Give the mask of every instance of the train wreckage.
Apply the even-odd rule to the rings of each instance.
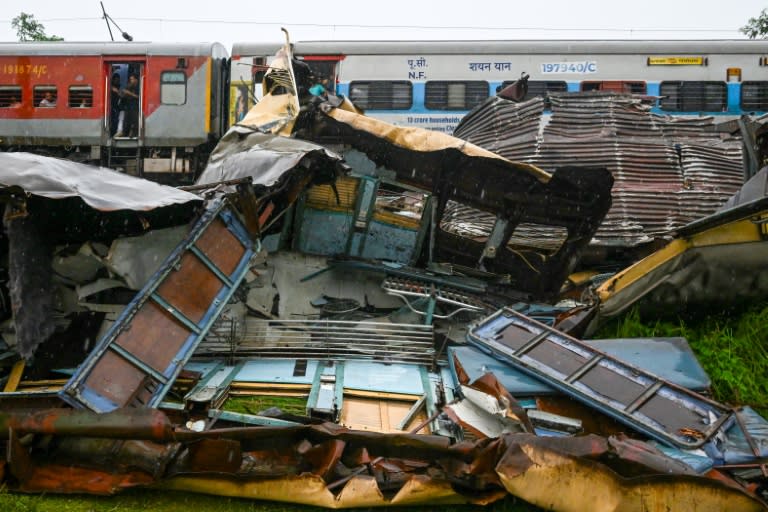
[[[342,97],[309,94],[295,79],[286,48],[266,77],[267,95],[220,143],[196,185],[182,190],[83,165],[25,154],[0,153],[8,276],[4,307],[0,424],[5,437],[0,478],[9,491],[110,494],[141,486],[318,505],[330,508],[419,504],[490,503],[510,494],[549,510],[765,510],[768,423],[749,407],[733,408],[705,396],[710,383],[684,339],[582,340],[596,324],[635,303],[650,308],[669,305],[664,286],[689,283],[685,300],[708,286],[688,277],[730,243],[749,244],[743,254],[764,251],[765,194],[749,195],[679,230],[666,247],[570,299],[562,300],[569,278],[611,208],[614,174],[605,167],[562,166],[552,174],[444,134],[394,126],[366,117]],[[228,405],[238,399],[248,406],[236,410]]]

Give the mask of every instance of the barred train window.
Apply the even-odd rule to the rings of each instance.
[[[350,100],[357,106],[363,109],[382,110],[400,110],[409,109],[412,104],[412,84],[408,81],[354,81],[350,83]]]
[[[52,100],[55,104],[58,100],[57,90],[56,86],[46,85],[42,85],[33,87],[33,106],[40,106],[41,101],[45,98],[47,93],[51,93]]]
[[[21,106],[22,99],[22,90],[20,86],[1,85],[0,88],[0,108],[16,108]]]
[[[741,109],[747,111],[768,111],[768,81],[744,81],[741,86]]]
[[[426,83],[425,90],[425,106],[430,109],[447,110],[468,110],[483,102],[489,95],[489,84],[485,81],[431,81]]]
[[[91,86],[70,86],[69,89],[68,106],[75,108],[89,108],[93,106],[93,91]]]
[[[549,93],[556,92],[567,92],[567,83],[564,81],[536,81],[528,80],[528,89],[523,101],[526,101],[535,97],[544,97],[546,108],[550,108]],[[504,81],[501,86],[497,88],[497,93],[516,82],[514,81]]]
[[[165,71],[161,73],[160,88],[160,98],[162,104],[173,105],[182,105],[186,103],[186,76],[184,72],[180,71]]]
[[[581,90],[586,92],[589,91],[596,91],[613,92],[631,94],[646,94],[647,90],[645,82],[633,81],[585,81],[581,83]]]
[[[710,112],[723,111],[727,110],[727,90],[725,82],[711,81],[668,81],[660,83],[660,106],[661,110],[687,112],[706,111]]]

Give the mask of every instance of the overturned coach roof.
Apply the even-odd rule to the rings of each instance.
[[[24,153],[0,153],[0,186],[22,188],[26,193],[53,199],[61,199],[71,197],[80,197],[88,206],[101,211],[129,210],[144,211],[166,206],[203,200],[194,194],[111,170],[54,158]]]

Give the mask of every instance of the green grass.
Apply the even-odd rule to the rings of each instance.
[[[306,415],[306,405],[307,401],[306,397],[292,397],[270,396],[261,395],[259,396],[253,396],[231,397],[225,403],[223,409],[229,411],[244,414],[250,414],[254,415],[269,408],[274,407],[278,408],[285,414]]]
[[[142,511],[165,512],[319,512],[329,510],[316,507],[187,493],[141,489],[133,489],[115,496],[108,497],[81,495],[53,496],[12,494],[7,492],[0,492],[0,509],[4,512],[129,512]],[[535,512],[541,510],[510,497],[482,509],[489,512]],[[443,512],[447,510],[454,512],[469,512],[477,509],[476,505],[445,507],[398,507],[392,509],[401,512]],[[374,510],[369,508],[345,510],[361,512]]]

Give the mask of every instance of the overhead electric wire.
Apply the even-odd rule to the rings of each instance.
[[[531,31],[556,32],[627,32],[631,33],[662,32],[685,32],[732,33],[737,32],[738,28],[728,29],[706,28],[630,28],[626,27],[622,28],[562,28],[535,26],[463,26],[441,25],[405,25],[385,24],[381,25],[367,24],[321,23],[307,23],[283,21],[265,21],[214,19],[181,18],[137,17],[121,17],[121,22],[148,22],[202,24],[254,25],[259,26],[286,26],[337,29],[341,28],[368,29],[403,29],[436,30]],[[53,17],[38,20],[42,22],[101,22],[104,18],[98,17]],[[3,24],[12,20],[1,20]]]

